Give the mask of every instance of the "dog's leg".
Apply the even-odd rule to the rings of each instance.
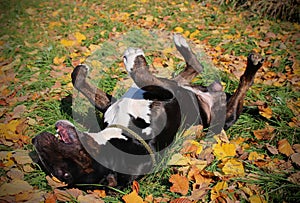
[[[262,56],[257,53],[253,52],[251,53],[250,53],[247,59],[247,66],[245,71],[243,75],[241,76],[239,85],[237,89],[234,94],[230,97],[227,103],[226,116],[226,120],[224,128],[225,130],[229,128],[230,126],[234,124],[240,115],[243,109],[243,102],[247,91],[253,83],[254,78],[256,73],[258,70],[262,65],[264,60]]]
[[[174,37],[174,42],[177,49],[183,57],[186,63],[186,66],[184,70],[177,76],[173,79],[176,81],[180,84],[189,84],[189,83],[195,76],[203,71],[203,67],[197,59],[197,58],[193,52],[192,51],[187,42],[181,35],[177,34],[175,34]]]
[[[102,112],[105,112],[112,102],[112,96],[107,94],[100,89],[90,84],[86,79],[88,73],[88,69],[89,69],[87,65],[77,65],[71,74],[73,86],[87,97],[92,104],[98,109]]]

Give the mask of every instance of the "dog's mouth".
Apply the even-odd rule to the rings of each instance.
[[[57,134],[56,132],[55,137],[61,142],[62,142],[66,144],[71,144],[76,143],[80,140],[78,140],[78,136],[77,131],[74,125],[68,121],[64,120],[59,120],[61,121],[56,122],[55,126]]]

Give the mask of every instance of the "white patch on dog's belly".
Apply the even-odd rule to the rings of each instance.
[[[114,124],[118,124],[127,127],[129,126],[131,120],[131,116],[136,119],[139,118],[144,120],[144,122],[150,124],[151,120],[151,113],[150,106],[153,102],[150,100],[140,99],[128,98],[124,97],[126,98],[122,98],[109,107],[104,116],[104,121],[108,123],[108,126]],[[144,132],[149,135],[152,131],[148,129]]]
[[[118,128],[107,128],[102,131],[97,133],[87,133],[90,137],[100,145],[105,145],[109,140],[114,138],[127,140],[127,138],[123,135],[122,134],[122,130]]]

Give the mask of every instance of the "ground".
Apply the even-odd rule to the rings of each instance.
[[[9,202],[53,202],[58,201],[81,202],[103,201],[108,202],[224,202],[294,202],[300,198],[300,160],[300,116],[300,92],[300,53],[300,24],[271,19],[263,18],[249,11],[232,10],[228,7],[221,7],[208,1],[151,1],[147,0],[133,1],[52,1],[15,1],[1,0],[0,63],[0,171],[1,175],[0,199]],[[70,107],[70,95],[75,96],[79,93],[73,90],[70,77],[73,67],[81,63],[88,63],[92,68],[90,78],[95,79],[99,87],[117,96],[124,91],[117,88],[122,84],[127,84],[127,78],[121,55],[128,42],[144,46],[147,61],[153,65],[152,71],[166,76],[183,68],[181,58],[175,50],[170,37],[175,32],[183,34],[193,46],[206,69],[206,76],[198,77],[194,83],[208,84],[216,75],[223,81],[224,91],[232,93],[237,86],[238,80],[245,67],[247,54],[253,50],[262,54],[266,59],[264,65],[258,73],[254,84],[248,93],[245,103],[248,107],[234,126],[227,131],[215,137],[215,143],[206,148],[206,144],[200,125],[182,135],[194,135],[182,144],[174,145],[174,149],[167,159],[169,166],[134,183],[132,187],[122,189],[97,187],[93,190],[83,191],[77,188],[69,189],[58,188],[62,184],[47,175],[32,160],[34,150],[31,144],[31,138],[43,131],[54,132],[54,124],[59,118],[74,121]],[[157,47],[136,36],[140,33],[157,33]],[[86,116],[93,110],[84,100],[79,100],[87,105],[80,112]]]

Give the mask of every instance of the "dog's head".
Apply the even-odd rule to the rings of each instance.
[[[98,171],[102,169],[95,166],[97,164],[86,151],[83,146],[79,138],[79,137],[84,135],[84,133],[77,130],[74,125],[67,121],[58,121],[55,126],[57,131],[57,136],[47,132],[42,133],[33,138],[32,142],[35,147],[37,153],[40,161],[44,167],[49,173],[57,178],[61,181],[66,183],[70,185],[78,183],[92,183],[98,180],[105,175],[105,169],[102,167],[103,171]]]

